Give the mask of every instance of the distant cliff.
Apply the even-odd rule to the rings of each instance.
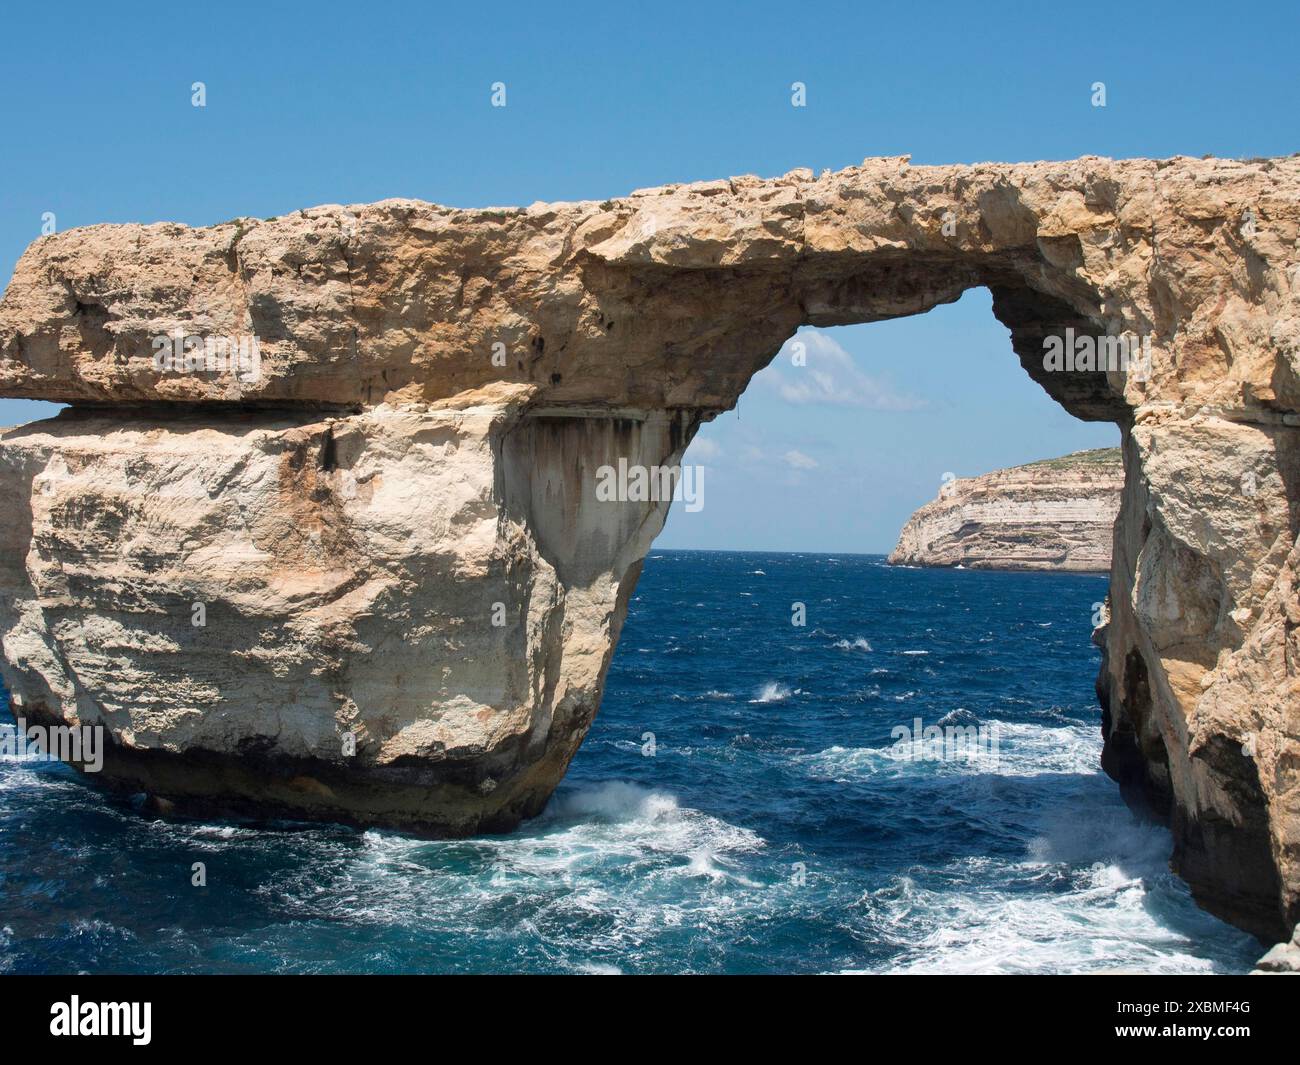
[[[1101,449],[1081,452],[970,478],[946,481],[936,499],[917,510],[908,521],[889,560],[893,564],[994,569],[1104,571],[1110,568],[1113,525],[1118,511],[1124,478],[1119,449]]]

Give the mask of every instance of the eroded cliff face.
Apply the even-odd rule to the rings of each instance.
[[[1123,484],[1123,468],[1117,448],[1082,452],[977,476],[946,481],[936,499],[918,509],[905,525],[888,562],[901,565],[1018,570],[1106,571],[1110,567],[1113,530]]]
[[[1126,486],[1117,527],[1109,597],[1110,619],[1097,636],[1105,658],[1098,683],[1107,741],[1102,763],[1131,801],[1170,821],[1175,841],[1174,865],[1206,907],[1271,941],[1295,925],[1300,885],[1300,658],[1296,505],[1300,467],[1296,427],[1260,412],[1249,418],[1243,411],[1175,412],[1159,408],[1138,411],[1136,424],[1125,435]]]
[[[1300,790],[1297,607],[1300,160],[1082,160],[1063,163],[921,167],[890,158],[818,177],[806,171],[646,190],[618,200],[464,212],[403,200],[195,229],[177,225],[97,226],[40,239],[26,252],[0,305],[0,394],[72,402],[75,412],[1,437],[0,669],[25,716],[105,726],[113,742],[103,777],[175,802],[226,804],[453,833],[508,827],[544,804],[591,720],[640,562],[667,512],[665,501],[598,499],[593,483],[602,464],[673,465],[701,421],[730,406],[798,326],[865,322],[918,313],[986,285],[1023,367],[1070,412],[1121,426],[1125,469],[1100,690],[1106,710],[1106,764],[1128,795],[1172,820],[1181,870],[1206,905],[1276,939],[1300,914]],[[259,364],[249,373],[156,365],[159,337],[258,338]],[[1044,343],[1134,336],[1150,344],[1148,367],[1045,364]]]
[[[541,809],[592,721],[631,587],[666,512],[666,503],[603,509],[571,460],[674,462],[683,446],[680,426],[668,415],[618,419],[521,418],[511,388],[452,409],[372,408],[358,415],[114,417],[88,411],[9,431],[0,436],[0,483],[25,501],[14,523],[5,523],[0,565],[5,673],[17,712],[31,724],[64,720],[103,725],[112,736],[103,775],[116,784],[194,806],[283,812],[454,833],[509,827]]]

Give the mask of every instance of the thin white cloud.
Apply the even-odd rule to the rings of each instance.
[[[692,462],[699,463],[718,459],[722,453],[721,447],[713,440],[697,436],[688,447],[686,455]]]
[[[814,404],[848,406],[880,410],[913,410],[923,405],[920,400],[895,392],[882,382],[859,370],[850,354],[834,339],[813,329],[799,333],[785,344],[771,366],[758,377],[774,388],[783,399],[794,404]],[[804,365],[797,365],[792,359],[802,350]]]
[[[807,470],[817,468],[819,465],[816,460],[800,451],[792,449],[788,451],[784,454],[783,459],[791,468],[799,470]]]

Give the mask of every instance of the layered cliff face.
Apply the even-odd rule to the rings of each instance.
[[[668,507],[665,502],[604,508],[571,460],[667,462],[678,458],[683,438],[674,419],[657,414],[637,419],[522,418],[512,388],[469,397],[457,408],[397,409],[382,405],[346,419],[319,415],[238,417],[69,414],[0,436],[0,483],[30,503],[4,529],[0,566],[6,676],[17,712],[31,724],[63,719],[104,725],[113,738],[102,773],[112,782],[197,806],[282,812],[458,833],[508,827],[541,810],[592,720],[630,590]]]
[[[105,726],[112,741],[102,777],[180,803],[269,809],[449,833],[508,827],[544,804],[592,718],[640,561],[667,513],[664,499],[601,497],[594,488],[602,465],[673,466],[700,422],[730,406],[800,324],[837,325],[915,314],[986,285],[1023,367],[1070,412],[1121,426],[1125,469],[1100,688],[1106,712],[1106,765],[1130,797],[1172,820],[1179,867],[1204,902],[1242,925],[1276,936],[1300,914],[1300,779],[1297,605],[1300,160],[1084,160],[1065,163],[924,167],[889,158],[817,178],[809,171],[642,191],[620,200],[464,212],[403,200],[193,230],[180,225],[98,226],[40,239],[24,255],[0,306],[0,395],[68,401],[75,411],[0,438],[0,644],[4,677],[23,716]],[[1139,362],[1111,357],[1124,337],[1138,339]]]
[[[888,562],[903,565],[1020,570],[1104,571],[1110,568],[1112,534],[1123,484],[1123,472],[1119,449],[1101,449],[1068,455],[973,477],[945,481],[936,499],[917,510],[905,525]]]

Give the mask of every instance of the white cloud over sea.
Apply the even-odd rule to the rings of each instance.
[[[925,405],[923,400],[896,391],[885,382],[860,370],[849,352],[830,336],[815,330],[803,330],[785,344],[768,370],[756,378],[787,402],[800,405],[817,404],[858,407],[866,409],[900,411],[917,409]],[[795,363],[795,355],[802,352],[804,365]]]

